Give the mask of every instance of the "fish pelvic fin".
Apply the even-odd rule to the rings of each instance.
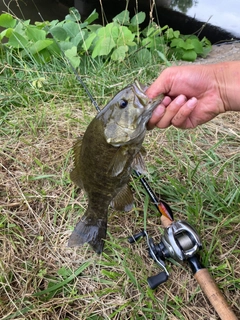
[[[132,209],[133,205],[133,195],[129,185],[126,184],[114,198],[111,202],[110,204],[115,210],[128,212],[129,211]]]
[[[104,245],[104,240],[106,239],[107,225],[107,209],[105,214],[106,218],[98,218],[96,213],[88,208],[85,214],[77,224],[74,229],[69,239],[68,244],[69,247],[73,247],[80,246],[86,243],[90,244],[94,251],[99,254],[102,253]]]
[[[146,155],[146,151],[144,147],[141,148],[141,149],[136,155],[132,163],[132,169],[133,169],[141,173],[142,174],[147,174],[147,170],[145,165],[144,158],[142,158]]]

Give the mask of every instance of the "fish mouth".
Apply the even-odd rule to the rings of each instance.
[[[141,116],[144,116],[144,121],[147,122],[151,117],[153,110],[160,104],[164,97],[164,95],[162,94],[152,99],[148,97],[145,93],[148,88],[149,87],[145,86],[136,80],[135,80],[133,84],[133,91],[135,95],[135,100],[134,98],[135,105],[136,105],[141,108],[144,108],[144,114]]]

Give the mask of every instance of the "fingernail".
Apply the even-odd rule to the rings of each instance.
[[[165,112],[165,106],[164,106],[160,104],[154,111],[154,115],[158,117],[161,117]]]
[[[181,105],[185,103],[187,99],[186,98],[184,95],[181,95],[177,97],[175,101],[176,104],[180,106]]]
[[[186,104],[189,108],[194,108],[195,107],[197,103],[197,100],[194,96],[193,98],[189,99]]]

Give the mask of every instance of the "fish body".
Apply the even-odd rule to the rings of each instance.
[[[163,95],[153,100],[148,98],[144,93],[146,88],[136,82],[122,90],[110,101],[90,123],[82,139],[79,139],[74,146],[74,162],[75,166],[70,175],[72,181],[86,192],[88,197],[88,206],[86,212],[76,226],[70,237],[68,246],[79,246],[85,243],[89,243],[97,253],[101,253],[104,245],[104,240],[106,237],[108,209],[110,204],[117,210],[129,211],[132,207],[133,201],[132,193],[128,185],[132,168],[142,172],[144,168],[142,156],[142,145],[146,131],[146,124],[151,116],[153,109],[162,101]]]

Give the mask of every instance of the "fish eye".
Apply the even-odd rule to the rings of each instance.
[[[127,107],[128,103],[128,101],[124,99],[121,99],[119,102],[119,104],[120,108],[125,109],[123,108]]]

